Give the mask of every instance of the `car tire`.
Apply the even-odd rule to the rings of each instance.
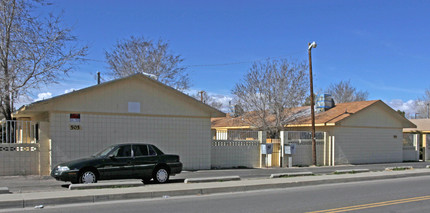
[[[84,170],[84,171],[80,173],[79,179],[79,183],[85,184],[96,183],[97,181],[97,177],[96,172],[95,172],[92,170]]]
[[[169,174],[170,176],[168,169],[165,167],[159,167],[154,171],[153,176],[153,178],[156,183],[166,183],[169,179]]]

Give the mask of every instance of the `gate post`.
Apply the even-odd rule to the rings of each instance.
[[[420,136],[419,138],[420,134],[414,134],[414,140],[413,138],[414,143],[413,141],[415,148],[415,149],[417,152],[417,158],[416,158],[418,162],[420,159],[420,138],[421,140]]]
[[[429,154],[430,148],[430,142],[429,144],[430,139],[429,134],[423,134],[423,145],[425,146],[424,151],[425,149],[424,153],[425,157],[424,156],[424,161],[426,161],[430,160],[430,152]]]
[[[280,156],[280,167],[283,168],[285,164],[285,160],[284,160],[285,158],[284,153],[285,135],[285,131],[280,131],[280,148],[281,152],[279,156]]]
[[[260,143],[260,168],[264,168],[262,167],[266,165],[266,154],[263,158],[263,156],[261,148],[261,144],[265,144],[266,142],[267,135],[265,131],[259,131],[258,134],[258,139]]]
[[[41,176],[46,176],[50,174],[51,168],[51,151],[49,133],[49,122],[39,122],[39,142],[40,146],[39,147],[40,151],[39,164],[39,172]]]

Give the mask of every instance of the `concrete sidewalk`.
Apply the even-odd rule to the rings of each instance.
[[[200,195],[230,192],[242,192],[246,191],[304,186],[323,184],[386,179],[407,177],[424,176],[430,175],[430,169],[412,169],[414,170],[370,172],[351,174],[343,174],[321,175],[295,177],[266,179],[248,179],[239,181],[200,183],[196,183],[186,184],[182,183],[168,184],[152,184],[139,187],[127,188],[100,189],[75,190],[56,192],[41,192],[13,194],[0,194],[0,209],[15,208],[33,208],[39,205],[59,205],[77,203],[92,203],[106,201],[131,199],[152,198],[159,198],[171,196]]]

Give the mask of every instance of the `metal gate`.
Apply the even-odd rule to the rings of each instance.
[[[37,143],[38,137],[38,123],[36,122],[28,121],[6,120],[0,122],[0,143],[8,143],[6,144],[15,143],[23,143],[21,144]]]
[[[268,157],[268,166],[271,167],[279,167],[281,166],[280,162],[281,152],[281,140],[279,139],[267,139],[266,142],[267,143],[273,144],[273,152]]]

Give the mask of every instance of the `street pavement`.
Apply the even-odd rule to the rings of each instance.
[[[0,178],[0,187],[9,187],[12,194],[0,194],[0,209],[5,208],[20,208],[24,207],[31,208],[38,205],[46,205],[50,206],[77,203],[93,203],[128,199],[157,198],[168,196],[203,195],[228,192],[252,191],[256,190],[286,188],[293,187],[347,182],[377,180],[421,176],[430,176],[430,169],[426,168],[430,162],[418,162],[414,163],[379,164],[352,166],[318,167],[285,168],[253,169],[210,170],[202,171],[185,172],[172,178],[171,182],[167,184],[150,184],[138,187],[96,189],[68,190],[68,184],[46,177],[31,176],[23,177],[4,177]],[[185,184],[183,180],[191,178],[203,178],[212,177],[235,176],[241,176],[241,181],[220,181],[208,183],[195,183]],[[283,178],[269,178],[270,174],[283,173],[300,173],[311,172],[316,175],[310,176],[293,177]],[[358,170],[369,169],[370,172],[351,174],[336,175],[332,173],[337,170],[353,170]],[[388,167],[412,167],[415,169],[400,171],[383,171]],[[131,180],[119,180],[114,181],[99,181],[103,183],[111,183],[126,182]]]
[[[400,178],[385,180],[379,180],[363,182],[339,183],[265,190],[231,193],[222,193],[203,196],[199,195],[190,196],[164,197],[149,199],[140,199],[104,202],[88,204],[75,204],[55,206],[47,206],[43,209],[29,209],[25,212],[41,212],[52,213],[61,212],[65,213],[84,212],[100,213],[119,212],[154,212],[197,213],[206,212],[210,213],[233,212],[238,213],[283,212],[353,212],[420,212],[430,212],[430,198],[428,190],[430,186],[430,176]],[[9,210],[10,211],[19,213],[23,209]]]

